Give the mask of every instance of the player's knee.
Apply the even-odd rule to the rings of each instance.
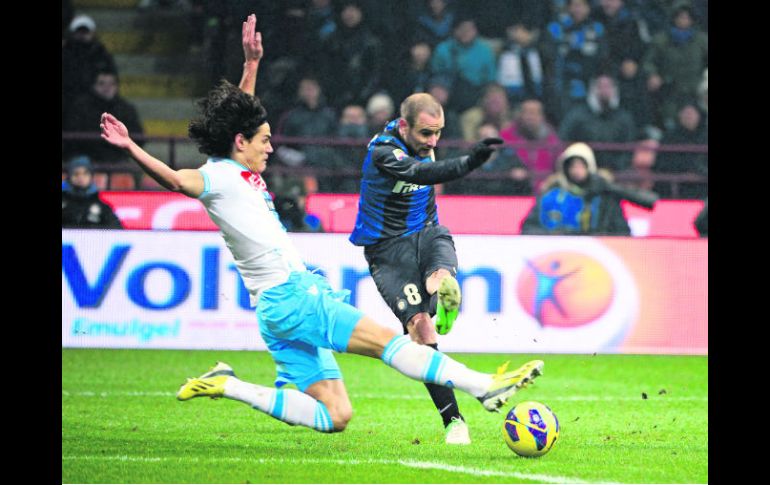
[[[440,280],[447,276],[451,276],[451,274],[448,269],[442,268],[440,268],[431,274],[431,278],[435,278]]]
[[[353,414],[352,406],[342,404],[328,410],[333,423],[334,431],[337,432],[343,431],[347,426],[349,422],[352,418]]]
[[[437,291],[440,284],[443,279],[448,276],[452,276],[452,273],[448,270],[444,268],[439,268],[430,275],[427,279],[425,283],[425,287],[429,294],[433,295]]]

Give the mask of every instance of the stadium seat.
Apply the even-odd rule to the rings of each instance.
[[[155,190],[153,191],[161,190],[165,190],[163,186],[161,185],[151,177],[149,175],[143,174],[141,179],[140,188],[143,190]]]
[[[95,172],[93,176],[93,181],[97,187],[100,191],[107,190],[108,186],[109,177],[107,173],[101,172]]]
[[[318,182],[315,176],[304,176],[303,179],[303,183],[306,194],[312,194],[318,192]]]
[[[124,172],[116,172],[111,174],[110,179],[110,190],[134,190],[136,187],[134,176],[132,173]]]

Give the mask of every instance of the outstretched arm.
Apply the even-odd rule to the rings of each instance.
[[[424,163],[415,158],[408,156],[404,156],[402,151],[396,150],[392,147],[378,147],[372,155],[373,162],[381,171],[397,179],[422,185],[432,185],[458,179],[471,171],[468,165],[468,157],[466,156]]]
[[[165,188],[175,192],[180,192],[190,197],[197,198],[204,192],[204,178],[198,169],[188,169],[174,170],[160,160],[156,159],[141,148],[131,139],[127,129],[123,123],[109,113],[102,113],[100,126],[102,139],[111,144],[126,151],[139,165],[143,170]]]
[[[239,86],[242,91],[252,95],[255,95],[255,89],[258,67],[263,54],[262,40],[261,33],[255,31],[256,24],[257,20],[255,14],[250,14],[242,26],[242,43],[245,59],[242,77]]]
[[[497,138],[486,138],[472,148],[469,156],[465,156],[423,163],[413,157],[407,156],[400,150],[396,150],[392,147],[384,146],[376,148],[372,156],[373,163],[382,171],[400,180],[423,185],[430,185],[448,182],[459,178],[474,170],[488,160],[494,150],[493,145],[501,144],[504,140]],[[430,159],[435,160],[435,154],[431,151]]]

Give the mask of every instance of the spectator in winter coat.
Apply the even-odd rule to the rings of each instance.
[[[412,44],[409,49],[409,55],[408,62],[401,66],[398,70],[398,74],[387,76],[387,90],[392,99],[404,99],[414,93],[427,91],[429,82],[432,75],[430,64],[432,49],[430,45],[424,41],[419,41]],[[375,133],[381,129],[380,125]]]
[[[641,37],[642,23],[637,17],[626,5],[625,0],[600,0],[600,7],[596,11],[595,19],[605,25],[608,48],[608,53],[603,70],[617,79],[620,96],[620,106],[631,114],[634,119],[635,124],[640,130],[638,137],[660,136],[660,131],[654,128],[650,103],[646,85],[646,80],[640,67],[643,55],[647,46]]]
[[[587,97],[589,80],[597,75],[602,66],[607,50],[605,29],[602,24],[591,19],[591,8],[588,0],[568,0],[567,5],[568,15],[548,24],[543,37],[543,52],[546,59],[546,71],[552,73],[553,95],[548,112],[556,116],[554,121],[559,122],[564,115],[573,105],[579,104]]]
[[[93,168],[90,161],[87,157],[82,156],[71,159],[67,167],[68,177],[62,184],[62,228],[94,228],[123,229],[122,225],[110,206],[100,200],[98,190],[93,181]]]
[[[661,144],[666,145],[708,145],[707,116],[699,109],[696,101],[686,101],[681,104],[677,114],[677,122],[675,126],[664,134]],[[652,168],[655,173],[691,173],[708,176],[708,153],[678,152],[659,152]],[[664,198],[704,199],[708,194],[708,187],[707,183],[684,182],[679,184],[679,193],[674,194],[670,183],[659,181],[652,188]]]
[[[323,65],[325,69],[322,84],[329,95],[329,101],[335,109],[340,109],[348,104],[364,104],[374,93],[383,88],[383,67],[386,60],[381,42],[368,27],[364,19],[363,9],[357,2],[348,0],[343,2],[337,29],[327,38]]]
[[[609,172],[597,169],[594,154],[590,147],[582,142],[571,145],[561,154],[556,163],[557,170],[543,185],[541,192],[522,226],[522,234],[568,234],[619,235],[627,236],[632,233],[619,204],[622,199],[631,200],[651,209],[657,199],[655,194],[621,188],[613,183]]]
[[[607,56],[605,60],[604,70],[614,74],[623,71],[629,74],[637,72],[646,47],[640,35],[640,28],[637,18],[625,5],[625,0],[601,0],[595,12],[594,19],[604,25],[607,39]]]
[[[505,89],[501,86],[497,84],[489,84],[484,90],[483,95],[478,105],[467,110],[460,115],[460,121],[463,134],[463,138],[467,141],[477,141],[477,133],[480,126],[488,123],[493,125],[499,130],[505,126],[509,125],[513,118],[513,114],[511,108]]]
[[[91,133],[98,135],[101,115],[106,112],[114,114],[120,118],[131,132],[139,136],[143,134],[141,121],[135,106],[119,95],[119,79],[115,72],[101,71],[96,74],[91,91],[77,98],[74,102],[63,125],[64,131],[83,133]],[[106,143],[96,136],[94,140],[68,140],[62,144],[63,158],[66,159],[78,155],[86,155],[95,163],[128,161],[128,157],[124,151]],[[144,141],[138,141],[139,146],[143,145]]]
[[[566,141],[620,143],[635,141],[637,132],[632,116],[626,111],[619,107],[619,96],[615,81],[611,76],[601,75],[590,82],[590,94],[584,103],[573,108],[567,113],[559,128],[559,139]],[[599,168],[605,168],[615,171],[625,170],[630,166],[631,158],[630,153],[621,151],[605,151],[597,154],[597,163]]]
[[[497,60],[497,82],[506,89],[511,104],[516,104],[525,99],[532,98],[544,99],[545,94],[546,78],[544,71],[544,59],[541,48],[538,43],[539,31],[535,28],[520,21],[516,21],[506,28],[507,40]]]
[[[553,127],[546,122],[543,103],[537,99],[529,99],[522,102],[515,112],[514,121],[500,131],[500,137],[508,144],[516,144],[528,142],[542,144],[542,146],[524,146],[514,147],[516,154],[526,167],[532,172],[554,172],[554,162],[560,151],[560,141]]]
[[[453,29],[453,37],[437,45],[434,51],[431,61],[431,66],[433,73],[452,80],[451,93],[449,102],[451,108],[460,112],[464,111],[476,104],[482,95],[483,87],[496,79],[496,64],[494,52],[488,44],[479,38],[475,22],[472,18],[458,18]]]
[[[503,146],[497,150],[490,156],[489,160],[472,174],[460,180],[450,182],[445,185],[446,193],[457,194],[502,195],[527,196],[532,195],[532,185],[529,171],[511,147]],[[496,138],[500,136],[499,131],[495,125],[490,123],[484,123],[477,130],[476,142],[488,138]]]
[[[453,8],[449,5],[447,0],[425,0],[425,11],[417,16],[417,28],[414,34],[418,40],[426,42],[433,48],[438,44],[448,39],[452,34],[452,28],[455,18],[455,13]]]
[[[658,34],[652,41],[643,60],[643,70],[647,80],[647,87],[655,102],[657,109],[656,120],[660,128],[669,129],[676,124],[676,113],[679,100],[696,96],[698,87],[704,70],[708,65],[708,36],[697,28],[694,23],[692,6],[686,1],[677,1],[673,10],[672,23],[669,29]]]
[[[284,114],[278,124],[276,131],[279,134],[292,137],[324,137],[333,135],[336,130],[337,121],[334,111],[327,106],[324,94],[318,80],[311,76],[305,76],[300,80],[297,90],[297,100],[294,108]]]
[[[74,17],[69,25],[69,32],[63,43],[62,50],[62,122],[66,119],[69,109],[76,98],[89,92],[97,73],[101,71],[117,72],[116,65],[112,56],[96,36],[96,25],[93,19],[86,15],[79,15]]]
[[[297,102],[294,108],[283,115],[276,130],[277,134],[293,137],[327,138],[335,135],[337,128],[337,120],[334,111],[326,105],[325,99],[319,82],[313,76],[306,76],[300,81],[297,91]],[[332,175],[320,173],[332,170],[341,163],[338,153],[333,148],[316,144],[307,143],[303,144],[282,145],[276,150],[276,154],[282,163],[289,166],[305,166],[320,169],[319,174],[316,178],[320,191],[330,191],[336,180]]]

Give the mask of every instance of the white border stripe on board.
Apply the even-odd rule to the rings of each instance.
[[[62,396],[115,398],[132,397],[175,397],[176,393],[168,391],[128,391],[106,392],[82,391],[72,391],[62,390]],[[571,401],[604,401],[608,402],[617,401],[639,401],[643,400],[641,396],[596,396],[587,395],[583,396],[574,396],[550,397],[548,402]],[[414,394],[403,395],[391,394],[356,394],[351,396],[351,400],[362,399],[391,400],[424,400],[425,396]],[[654,395],[650,395],[647,400],[650,401],[695,401],[708,402],[708,396],[673,396],[668,394],[663,396]]]

